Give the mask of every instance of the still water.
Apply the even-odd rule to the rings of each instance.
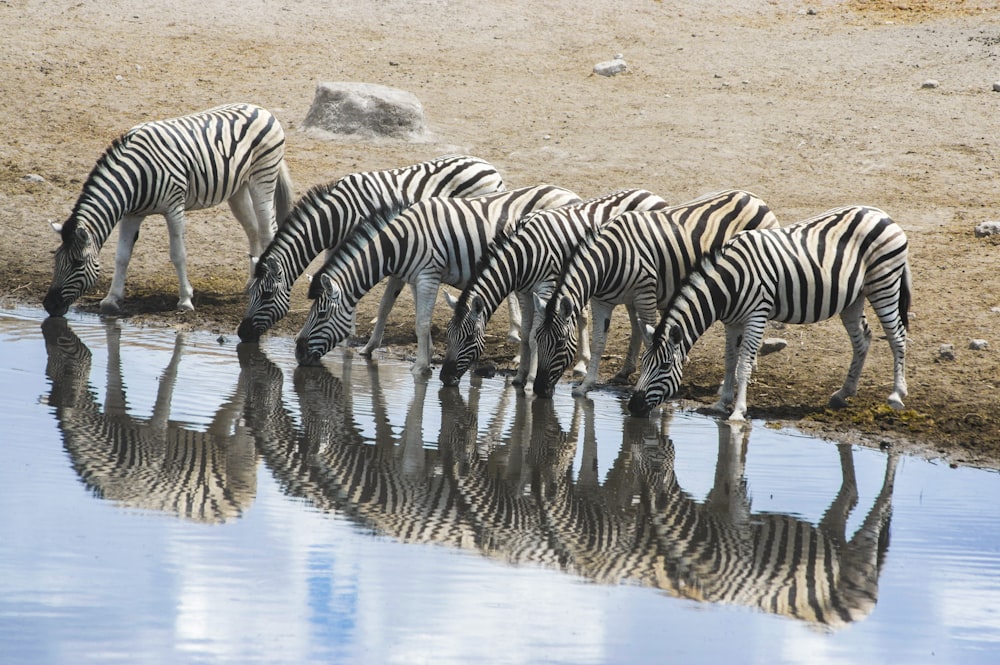
[[[79,314],[47,321],[34,309],[0,309],[0,646],[1,663],[996,663],[1000,657],[1000,475],[776,431],[759,422],[743,430],[697,414],[667,411],[647,420],[625,416],[623,393],[596,391],[590,399],[573,399],[564,385],[553,400],[526,399],[501,378],[465,380],[459,388],[443,389],[437,379],[414,380],[406,363],[333,351],[321,368],[296,369],[291,340],[267,337],[260,347],[237,347],[236,337],[141,328]]]

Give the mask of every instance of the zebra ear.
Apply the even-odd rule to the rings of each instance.
[[[62,224],[55,222],[50,220],[49,223],[51,227],[56,233],[61,234],[63,226]]]
[[[542,297],[536,292],[532,292],[532,297],[535,308],[537,312],[544,312],[547,307],[548,303],[548,299]]]
[[[442,289],[443,299],[444,297],[445,302],[450,309],[454,311],[456,309],[458,301],[449,291]]]
[[[652,346],[655,329],[654,327],[649,325],[650,324],[646,324],[642,326],[643,342],[647,347]]]
[[[562,296],[560,299],[558,304],[560,313],[563,318],[568,318],[575,313],[575,306],[571,298],[567,296]]]
[[[680,344],[682,337],[682,332],[679,326],[675,324],[670,327],[669,334],[669,338],[671,342],[676,345]]]
[[[332,297],[339,296],[339,290],[333,279],[327,274],[324,273],[320,275],[320,285],[323,291],[329,293]]]
[[[484,308],[484,302],[482,298],[478,295],[471,297],[469,304],[470,313],[474,316],[478,317],[482,312]]]

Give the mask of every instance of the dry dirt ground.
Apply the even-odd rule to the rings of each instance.
[[[880,444],[890,442],[956,463],[1000,467],[1000,335],[1000,241],[973,237],[975,224],[1000,218],[997,142],[1000,100],[1000,10],[996,2],[881,0],[586,1],[350,0],[328,3],[287,0],[120,1],[0,0],[3,137],[0,141],[0,303],[39,303],[50,280],[56,238],[46,222],[66,218],[91,167],[113,137],[141,121],[174,116],[232,101],[250,101],[274,110],[288,132],[287,157],[298,190],[357,171],[397,167],[453,151],[474,154],[497,164],[511,188],[550,181],[591,197],[624,187],[644,187],[678,203],[724,187],[746,188],[767,200],[783,223],[846,204],[870,204],[887,210],[909,234],[914,285],[907,373],[910,389],[906,412],[894,413],[882,405],[892,383],[888,346],[876,338],[857,398],[846,411],[828,412],[823,405],[843,379],[851,351],[839,321],[770,332],[788,339],[788,349],[762,359],[750,396],[751,416]],[[128,282],[127,315],[140,324],[203,328],[232,336],[244,310],[245,238],[226,207],[190,214],[187,241],[197,312],[175,314],[176,285],[160,217],[145,223]],[[300,130],[318,81],[369,81],[412,91],[422,102],[435,138],[421,143],[323,139]],[[721,374],[721,331],[714,329],[694,347],[683,396],[697,404],[710,401]],[[408,354],[413,344],[412,303],[403,296],[386,337],[389,353]],[[109,281],[116,235],[102,251],[103,278],[77,306],[93,312]],[[618,318],[603,367],[606,376],[620,363],[626,327]],[[486,360],[503,366],[514,349],[503,343],[504,321],[500,315]],[[592,66],[622,53],[629,72],[613,77],[592,76]],[[282,334],[298,330],[308,305],[300,284]],[[378,293],[367,297],[359,321],[370,320]],[[954,344],[956,360],[939,360],[940,345]],[[991,344],[986,351],[969,350],[969,340],[982,338]],[[448,316],[442,304],[436,323],[442,331]]]

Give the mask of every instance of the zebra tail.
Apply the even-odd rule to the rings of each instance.
[[[900,286],[900,290],[899,307],[901,320],[906,330],[909,330],[908,314],[911,302],[911,290],[912,286],[911,277],[911,270],[908,260],[904,265],[903,275]]]
[[[292,181],[286,160],[282,159],[279,170],[275,191],[274,201],[275,207],[275,218],[279,228],[283,225],[286,218],[292,209],[294,201],[293,200],[294,194]]]

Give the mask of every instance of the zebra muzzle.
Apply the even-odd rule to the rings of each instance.
[[[311,349],[307,338],[297,338],[295,354],[298,364],[304,366],[315,366],[320,364],[321,354]]]
[[[641,390],[633,393],[628,405],[629,413],[634,416],[641,417],[646,417],[652,409],[652,405],[647,402],[645,390]]]

